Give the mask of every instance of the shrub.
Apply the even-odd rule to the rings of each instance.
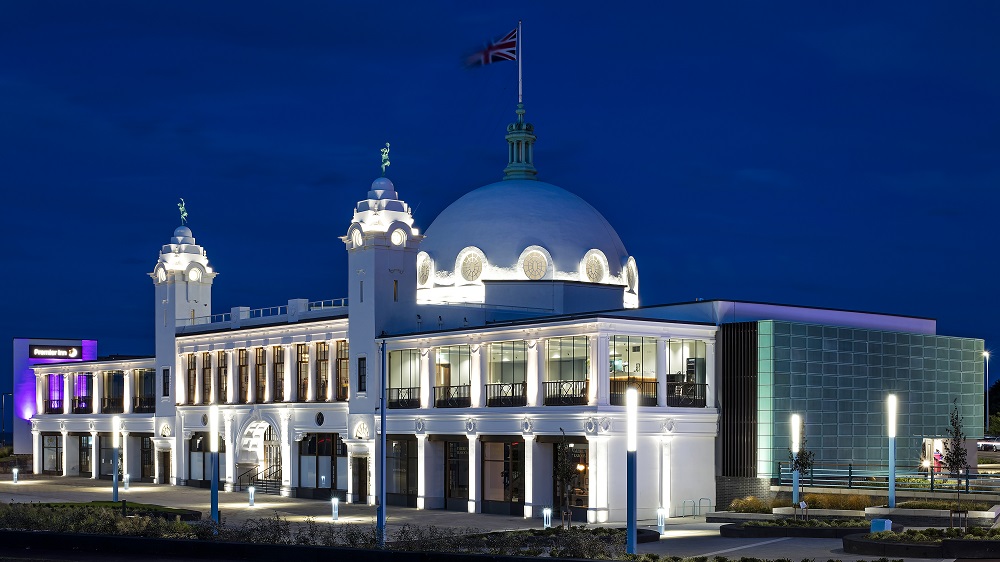
[[[867,507],[876,506],[886,504],[884,499],[866,495],[858,494],[804,494],[803,499],[810,508],[819,509],[850,510],[863,510]]]
[[[734,499],[731,503],[729,509],[732,511],[742,513],[771,513],[772,509],[770,503],[754,496],[746,496],[748,497]]]
[[[959,503],[954,500],[915,500],[897,503],[897,508],[914,509],[924,509],[945,510],[960,509],[964,510],[985,511],[990,510],[993,504],[991,502],[977,501],[963,501]]]

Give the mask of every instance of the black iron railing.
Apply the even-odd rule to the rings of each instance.
[[[489,407],[511,407],[524,406],[527,404],[526,395],[526,385],[522,382],[516,382],[514,383],[498,383],[486,385],[486,405]]]
[[[93,404],[92,397],[88,396],[82,396],[73,399],[72,406],[72,412],[75,414],[93,413]]]
[[[133,398],[133,413],[155,413],[155,396],[148,396],[141,396]]]
[[[103,398],[101,402],[101,412],[107,414],[119,414],[124,412],[123,405],[123,398],[119,397],[114,397],[110,398]]]
[[[63,399],[52,399],[50,400],[44,400],[44,412],[48,414],[55,414],[63,412]]]
[[[460,385],[458,386],[437,386],[433,388],[434,392],[435,408],[452,408],[471,407],[470,390],[470,385]]]
[[[666,405],[673,407],[700,407],[702,408],[706,406],[706,398],[707,384],[701,383],[672,383],[668,382],[666,385]]]
[[[648,380],[636,379],[619,379],[610,381],[610,405],[625,405],[625,394],[627,389],[633,387],[637,389],[638,393],[638,406],[656,406],[657,400],[657,382]]]
[[[411,409],[420,407],[420,387],[412,387],[410,388],[389,388],[387,395],[387,407],[390,409]]]
[[[548,381],[543,383],[544,397],[544,405],[548,406],[573,405],[586,405],[588,402],[588,381],[584,380],[563,380],[561,381]]]

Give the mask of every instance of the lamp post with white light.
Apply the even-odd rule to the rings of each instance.
[[[120,417],[116,415],[112,419],[112,423],[113,467],[112,473],[113,487],[113,502],[118,502],[119,491],[118,486],[119,458],[120,444],[120,430],[121,426]]]
[[[793,470],[792,477],[792,484],[793,488],[792,493],[793,504],[798,505],[799,501],[799,481],[798,458],[800,447],[800,435],[801,419],[798,414],[791,415],[791,436],[792,466]]]
[[[889,508],[896,508],[896,502],[895,451],[897,403],[897,396],[891,393],[887,398],[887,429],[889,444],[888,459],[889,457],[888,504]]]
[[[217,405],[211,405],[209,414],[210,448],[210,457],[212,466],[211,471],[212,475],[211,486],[211,518],[217,525],[219,522],[219,421],[219,410]]]
[[[983,356],[985,360],[985,387],[986,385],[985,394],[985,408],[986,412],[985,421],[985,431],[987,435],[989,433],[990,421],[989,398],[990,385],[989,380],[989,367],[990,351],[984,351]]]
[[[637,461],[636,455],[637,443],[637,390],[632,386],[626,390],[627,440],[627,535],[626,550],[628,554],[636,554],[637,534]]]

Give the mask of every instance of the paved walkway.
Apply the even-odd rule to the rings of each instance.
[[[665,535],[658,542],[639,544],[639,552],[682,557],[704,556],[751,557],[770,559],[785,558],[793,560],[813,559],[818,561],[872,559],[844,553],[840,539],[803,539],[799,538],[753,539],[722,538],[718,532],[720,523],[706,523],[703,518],[669,518]],[[15,485],[7,479],[0,481],[0,502],[75,502],[111,499],[111,482],[106,480],[97,481],[85,478],[34,476]],[[258,494],[255,499],[255,507],[248,507],[246,492],[220,492],[220,512],[229,523],[236,523],[252,518],[270,517],[276,514],[292,522],[302,522],[311,517],[322,523],[331,521],[331,504],[325,501],[301,499]],[[540,520],[516,517],[465,513],[439,510],[421,510],[390,506],[387,515],[388,534],[403,524],[488,530],[540,528]],[[198,510],[207,517],[210,510],[209,490],[183,486],[169,486],[134,483],[127,492],[120,486],[120,499],[131,501]],[[338,524],[349,523],[373,525],[375,521],[375,507],[342,504]],[[654,521],[641,521],[640,526],[655,528]],[[908,558],[906,562],[921,562],[929,559]]]

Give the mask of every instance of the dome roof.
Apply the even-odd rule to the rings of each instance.
[[[559,272],[577,272],[584,257],[592,249],[600,250],[607,259],[608,275],[619,276],[628,259],[628,254],[619,236],[605,218],[589,204],[579,197],[554,185],[531,179],[508,179],[476,189],[465,195],[446,208],[425,231],[426,238],[420,247],[433,259],[436,271],[454,271],[456,258],[463,249],[472,246],[480,248],[491,267],[515,268],[523,251],[532,246],[544,248],[550,256],[555,270]]]
[[[192,231],[186,226],[183,225],[176,228],[172,238],[171,243],[176,244],[195,244],[195,240]]]

